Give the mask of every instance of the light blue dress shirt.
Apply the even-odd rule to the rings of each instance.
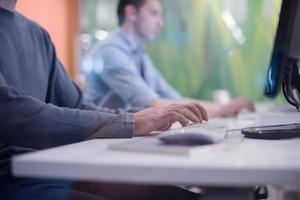
[[[101,106],[115,109],[118,108],[129,109],[133,107],[148,107],[153,100],[160,98],[172,99],[176,100],[181,98],[181,96],[175,89],[170,86],[153,64],[149,56],[145,51],[143,45],[139,45],[130,40],[123,31],[119,29],[109,35],[108,39],[97,44],[87,57],[85,58],[83,68],[86,75],[86,82],[87,86],[86,93],[86,99]]]

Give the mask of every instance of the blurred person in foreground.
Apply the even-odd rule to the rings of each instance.
[[[142,199],[148,200],[165,199],[197,199],[197,195],[181,188],[174,186],[152,186],[100,183],[95,184],[77,183],[70,181],[62,181],[25,178],[15,178],[11,173],[11,156],[19,154],[82,141],[90,139],[117,138],[130,138],[136,136],[147,136],[151,131],[167,129],[173,122],[179,122],[185,126],[189,121],[200,122],[207,119],[207,114],[201,105],[194,103],[179,105],[173,105],[161,108],[149,109],[134,113],[129,113],[119,110],[110,110],[90,104],[86,104],[83,100],[81,91],[70,79],[56,55],[54,46],[47,32],[34,22],[15,11],[16,0],[0,0],[0,129],[0,198],[7,200],[15,199],[30,200],[42,200],[46,199],[65,200],[77,199],[84,200],[98,200],[109,199],[113,200]]]
[[[119,28],[109,35],[107,39],[98,43],[92,50],[87,57],[88,63],[86,74],[86,81],[87,85],[86,94],[86,99],[98,105],[116,109],[117,108],[129,109],[132,107],[158,107],[177,103],[198,102],[207,110],[210,117],[228,117],[237,115],[240,110],[247,109],[254,112],[254,106],[251,100],[244,98],[238,98],[224,105],[210,102],[184,98],[181,94],[168,84],[166,80],[156,68],[145,49],[145,43],[153,40],[163,25],[162,12],[162,6],[160,0],[120,0],[118,6],[117,12],[119,23]]]

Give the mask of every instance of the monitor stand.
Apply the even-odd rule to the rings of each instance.
[[[261,126],[268,125],[290,124],[295,123],[300,123],[300,76],[298,71],[298,67],[299,59],[289,58],[286,62],[285,70],[283,76],[282,87],[284,95],[289,104],[297,108],[293,110],[289,109],[290,110],[285,110],[280,111],[279,109],[274,109],[273,111],[266,113],[259,114],[257,118],[256,119],[256,124]]]
[[[259,139],[284,139],[296,137],[300,137],[300,77],[298,69],[298,59],[289,58],[287,61],[287,65],[285,68],[283,80],[282,85],[283,92],[286,99],[291,105],[295,106],[297,110],[293,113],[291,112],[271,113],[259,116],[256,120],[256,124],[258,127],[242,129],[242,133],[247,137]],[[284,124],[289,126],[277,126]]]
[[[282,87],[284,95],[286,99],[291,105],[295,106],[298,111],[300,111],[300,77],[298,69],[298,64],[299,60],[297,59],[289,59],[288,62],[287,66],[286,66],[283,80]]]

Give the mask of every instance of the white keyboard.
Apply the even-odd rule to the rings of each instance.
[[[232,120],[228,119],[213,119],[211,120],[203,123],[191,124],[185,127],[178,127],[178,125],[173,126],[170,130],[165,131],[160,134],[160,136],[182,133],[194,133],[208,135],[212,137],[217,141],[221,141],[225,139],[227,135],[227,131]]]

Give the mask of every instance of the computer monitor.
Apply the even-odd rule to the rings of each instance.
[[[298,67],[300,56],[300,0],[282,0],[282,4],[278,26],[271,59],[267,77],[267,80],[265,88],[265,96],[273,98],[277,96],[279,92],[281,87],[286,98],[288,102],[294,106],[299,110],[300,106],[300,77],[298,71]]]

